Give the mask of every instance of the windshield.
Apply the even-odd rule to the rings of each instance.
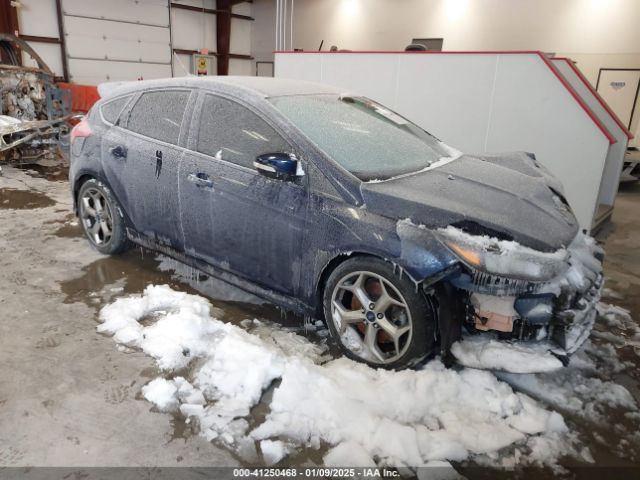
[[[271,102],[297,127],[324,152],[347,170],[364,181],[381,180],[425,169],[441,159],[452,156],[454,151],[420,128],[397,114],[367,98],[332,95],[311,95],[309,96],[288,96],[272,98]]]

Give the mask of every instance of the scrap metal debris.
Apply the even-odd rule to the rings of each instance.
[[[11,64],[0,64],[0,160],[28,162],[36,161],[41,158],[54,158],[58,149],[60,137],[68,132],[68,122],[70,110],[69,93],[57,88],[54,83],[54,75],[49,68],[29,45],[19,38],[9,34],[0,34],[0,44],[5,52],[13,51],[18,52],[22,51],[30,55],[38,64],[38,68],[19,66],[16,55],[6,55]]]
[[[38,78],[35,72],[1,68],[0,66],[0,90],[2,98],[2,110],[3,114],[19,119],[26,120],[43,120],[47,119],[45,88],[45,82],[43,78]]]

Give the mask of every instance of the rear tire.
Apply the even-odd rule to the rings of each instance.
[[[432,303],[420,288],[416,289],[416,284],[401,271],[397,272],[391,264],[375,257],[354,257],[340,264],[330,275],[324,288],[323,299],[324,316],[332,337],[347,357],[374,367],[390,369],[401,369],[415,366],[436,350],[436,316]]]
[[[81,187],[78,193],[78,214],[80,223],[87,238],[94,248],[101,253],[111,255],[120,253],[126,250],[130,245],[127,237],[126,226],[122,211],[118,203],[109,190],[104,184],[96,179],[88,179]]]

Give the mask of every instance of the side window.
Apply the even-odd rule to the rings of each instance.
[[[107,102],[103,104],[100,108],[102,115],[106,121],[112,124],[115,124],[118,118],[124,107],[133,95],[128,95],[126,96],[120,97]]]
[[[143,93],[131,110],[127,124],[127,129],[140,134],[172,144],[177,145],[183,116],[188,100],[190,92],[186,91],[156,91]]]
[[[292,149],[283,138],[270,126],[262,119],[254,113],[236,102],[212,95],[206,95],[203,105],[198,134],[197,151],[215,157],[252,169],[256,156],[266,153],[287,152]]]

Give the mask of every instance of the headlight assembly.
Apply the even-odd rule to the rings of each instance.
[[[538,282],[550,280],[562,273],[569,267],[567,262],[569,254],[566,249],[560,249],[555,252],[549,253],[541,252],[521,245],[516,242],[499,240],[485,236],[470,235],[454,227],[448,227],[434,232],[437,238],[455,254],[459,257],[461,261],[471,267],[493,274],[501,275],[518,279]]]

